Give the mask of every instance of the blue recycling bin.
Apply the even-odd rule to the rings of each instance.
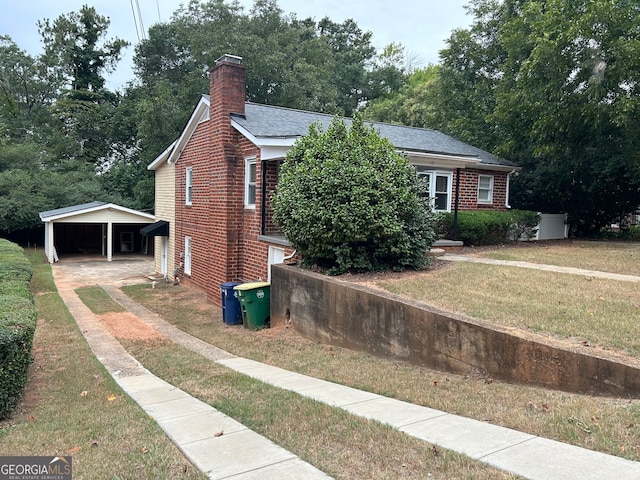
[[[222,314],[223,322],[228,325],[233,325],[242,324],[242,312],[240,303],[234,291],[234,287],[241,284],[241,282],[225,282],[220,285],[222,304]]]

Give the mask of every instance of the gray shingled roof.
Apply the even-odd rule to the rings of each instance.
[[[41,219],[43,220],[47,218],[76,212],[93,208],[108,204],[105,202],[95,201],[88,203],[66,207],[43,212],[39,213]]]
[[[244,115],[232,114],[233,120],[253,135],[260,138],[288,138],[304,136],[308,132],[310,124],[319,123],[326,129],[333,119],[332,115],[304,111],[274,106],[264,105],[246,102]],[[484,164],[516,167],[515,164],[435,130],[401,126],[374,122],[370,122],[383,138],[387,138],[397,149],[425,153],[432,153],[477,158]],[[346,123],[350,124],[350,119],[346,119]]]

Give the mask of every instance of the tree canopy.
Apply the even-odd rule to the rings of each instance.
[[[173,140],[188,118],[198,97],[208,91],[208,70],[220,56],[228,53],[241,56],[247,68],[246,100],[258,103],[350,116],[370,100],[382,95],[386,88],[393,88],[404,80],[403,49],[396,44],[396,62],[388,61],[389,53],[376,51],[371,42],[373,33],[364,31],[351,19],[338,24],[327,17],[317,21],[284,14],[275,0],[256,0],[248,14],[237,3],[223,0],[210,0],[205,2],[191,2],[176,11],[169,23],[152,25],[147,39],[137,45],[134,60],[137,82],[132,88],[145,104],[145,114],[138,117],[139,128],[145,131],[154,131],[154,137],[145,136],[147,150],[157,155]]]
[[[640,103],[638,75],[640,59],[640,3],[628,1],[595,2],[586,0],[472,0],[468,8],[475,20],[470,28],[454,31],[447,42],[435,77],[410,78],[409,84],[389,102],[373,102],[366,111],[369,118],[383,119],[437,129],[513,161],[523,167],[511,184],[511,204],[517,208],[553,212],[567,212],[575,233],[590,234],[640,207]]]
[[[324,112],[350,114],[389,85],[402,81],[401,63],[384,62],[371,45],[371,32],[363,32],[353,20],[337,23],[327,18],[317,21],[284,14],[275,0],[256,0],[248,13],[234,0],[191,1],[180,7],[168,22],[155,24],[135,49],[135,77],[120,93],[107,90],[105,78],[113,71],[128,43],[108,36],[110,21],[90,6],[38,22],[37,27],[43,41],[44,53],[32,58],[8,37],[0,37],[0,177],[0,183],[8,187],[0,192],[0,202],[5,212],[0,218],[0,233],[39,225],[37,211],[89,200],[111,201],[146,211],[153,208],[153,177],[145,167],[179,135],[200,95],[208,93],[208,70],[219,56],[228,53],[243,56],[247,65],[247,99],[256,102]],[[79,194],[58,195],[58,182],[73,185]]]
[[[44,53],[41,60],[47,68],[51,76],[61,82],[62,86],[68,86],[76,96],[80,93],[97,92],[103,90],[105,81],[104,74],[112,72],[120,58],[121,50],[129,44],[122,39],[114,39],[100,43],[110,24],[110,20],[96,12],[95,8],[84,5],[79,11],[60,16],[52,22],[48,19],[38,22],[38,28],[44,44]]]
[[[114,120],[121,98],[104,88],[105,77],[115,65],[126,42],[116,39],[101,44],[110,22],[87,5],[78,12],[60,16],[53,21],[43,20],[38,25],[45,47],[43,54],[34,58],[22,50],[8,37],[0,37],[0,209],[0,232],[30,229],[41,224],[37,212],[98,199],[118,202],[133,207],[136,199],[110,188],[107,178],[113,165],[124,158],[129,161],[135,136],[122,134]]]
[[[153,209],[153,179],[145,167],[179,135],[200,95],[208,93],[208,70],[223,53],[242,56],[247,67],[247,99],[254,102],[348,116],[363,111],[366,118],[436,129],[522,165],[522,171],[511,179],[511,203],[515,208],[567,213],[576,233],[590,233],[640,206],[640,100],[637,73],[640,69],[640,4],[631,1],[545,0],[471,0],[467,9],[474,20],[469,28],[452,31],[438,65],[408,70],[402,45],[392,43],[378,53],[372,45],[372,32],[363,31],[352,19],[338,23],[327,17],[317,20],[284,13],[275,0],[256,0],[248,12],[233,0],[192,0],[176,10],[168,22],[152,25],[145,40],[135,46],[134,79],[118,92],[107,90],[105,83],[127,45],[122,39],[108,38],[109,20],[90,6],[37,23],[45,47],[42,55],[30,56],[9,37],[0,36],[0,175],[12,175],[16,186],[0,192],[0,201],[21,209],[19,187],[43,193],[39,179],[76,174],[90,182],[95,198],[145,210]],[[37,226],[38,219],[17,211],[13,220],[0,220],[0,231]],[[41,203],[50,209],[68,205],[68,199],[49,192]]]

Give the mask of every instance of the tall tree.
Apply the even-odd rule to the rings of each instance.
[[[95,8],[84,5],[79,12],[72,12],[66,15],[62,15],[52,22],[48,19],[38,22],[38,27],[44,43],[44,51],[43,60],[54,76],[65,80],[73,92],[99,92],[103,90],[105,81],[104,74],[112,72],[120,58],[122,49],[129,43],[121,39],[102,40],[111,22],[108,18],[97,13]]]
[[[338,90],[345,115],[349,116],[356,112],[362,101],[366,100],[367,84],[367,71],[372,65],[376,52],[371,43],[372,32],[363,32],[352,19],[345,20],[342,24],[336,23],[325,17],[318,24],[318,29],[321,36],[327,39],[333,53],[334,69],[331,81]]]
[[[56,102],[51,108],[52,119],[46,130],[50,148],[56,161],[79,160],[99,166],[109,161],[112,141],[109,135],[110,119],[119,100],[118,96],[104,88],[106,74],[112,72],[120,58],[121,52],[128,43],[120,39],[104,40],[111,20],[98,14],[94,8],[85,5],[79,11],[60,16],[52,22],[46,19],[37,23],[44,45],[44,52],[40,60],[46,66],[48,76],[61,86]]]
[[[393,123],[424,128],[435,128],[437,121],[438,112],[434,107],[436,93],[435,88],[440,66],[430,65],[422,69],[417,69],[408,76],[405,82],[399,89],[388,94],[377,98],[370,102],[364,110],[363,115],[368,119],[382,122]]]
[[[55,86],[45,80],[41,75],[41,69],[38,61],[19,48],[17,44],[8,36],[0,36],[0,137],[9,138],[20,141],[33,137],[37,125],[46,121],[46,107],[52,103],[55,94]]]
[[[372,68],[367,71],[367,86],[364,91],[366,99],[368,103],[375,100],[382,101],[394,95],[398,94],[401,89],[406,83],[408,79],[405,54],[405,49],[401,44],[393,42],[385,46],[380,53],[374,57]]]
[[[470,10],[476,20],[469,30],[458,30],[452,34],[443,53],[435,107],[440,114],[438,127],[454,135],[511,159],[525,167],[512,184],[512,204],[521,208],[568,212],[576,233],[590,233],[640,206],[640,84],[636,73],[640,70],[640,3],[628,1],[548,0],[472,0]]]

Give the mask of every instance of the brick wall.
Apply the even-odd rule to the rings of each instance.
[[[275,192],[278,180],[280,165],[281,161],[273,161],[267,162],[266,175],[267,173],[266,184],[266,191],[267,193],[265,219],[265,234],[270,235],[280,235],[280,230],[273,220],[273,211],[271,207],[271,195]]]
[[[207,224],[201,221],[202,218],[208,218],[210,210],[210,182],[209,175],[210,127],[209,122],[203,122],[198,125],[178,160],[175,167],[176,186],[175,191],[175,261],[177,266],[184,264],[185,236],[191,237],[192,243],[192,273],[191,278],[196,284],[205,285],[209,276],[207,259],[209,252],[207,245],[209,240],[209,229]],[[192,168],[192,200],[191,205],[186,205],[186,168]]]
[[[197,126],[176,164],[176,264],[184,264],[185,236],[191,237],[191,274],[182,276],[186,280],[204,289],[211,300],[220,302],[219,283],[239,279],[241,272],[240,262],[244,171],[244,154],[238,146],[239,134],[230,125],[229,113],[244,113],[245,91],[245,66],[231,58],[223,57],[210,71],[210,119]],[[185,205],[186,170],[192,167],[192,205]]]
[[[459,210],[472,210],[483,209],[506,210],[506,204],[507,172],[488,171],[477,169],[460,169],[460,176],[459,201]],[[479,175],[488,175],[493,176],[493,200],[490,204],[486,203],[478,203],[478,179]],[[453,202],[455,202],[455,173],[454,171],[453,182]],[[456,203],[452,203],[452,211],[455,204]]]
[[[272,219],[273,215],[270,205],[270,194],[275,190],[279,168],[278,161],[261,162],[259,152],[251,149],[256,147],[243,138],[239,145],[246,156],[256,156],[256,209],[245,208],[243,212],[241,267],[240,279],[244,281],[259,280],[266,280],[268,276],[268,267],[269,247],[273,246],[285,249],[285,255],[291,254],[294,250],[272,243],[257,238],[261,235],[263,195],[262,181],[264,168],[266,173],[266,197],[264,202],[266,206],[265,213],[265,235],[279,235],[280,233]]]
[[[207,217],[209,226],[208,248],[210,255],[208,280],[213,283],[216,290],[221,282],[241,279],[241,232],[243,219],[244,171],[244,153],[238,145],[241,136],[230,124],[230,113],[244,113],[246,67],[232,58],[222,57],[210,71],[210,104],[211,146],[209,158],[210,198],[209,212]]]

